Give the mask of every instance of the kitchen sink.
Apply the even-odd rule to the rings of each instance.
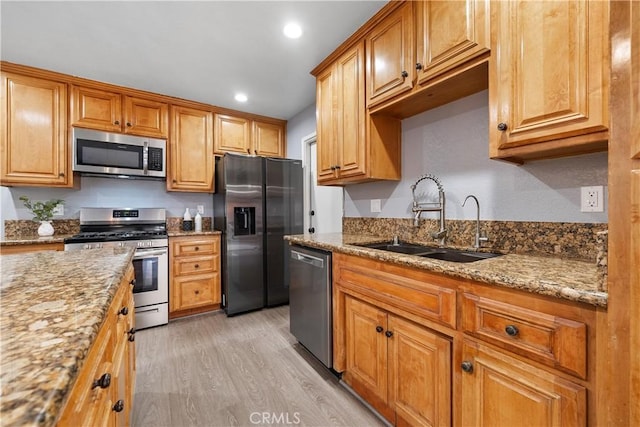
[[[391,242],[377,242],[379,243],[361,244],[356,246],[405,254],[446,261],[460,263],[468,263],[501,256],[502,254],[496,253],[472,252],[448,248],[444,248],[401,242],[397,243]]]

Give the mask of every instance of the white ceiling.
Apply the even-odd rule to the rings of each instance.
[[[259,1],[135,1],[83,2],[60,1],[32,2],[2,0],[0,4],[1,59],[7,61],[51,70],[120,85],[278,118],[289,119],[315,101],[315,79],[308,73],[384,5],[387,1]],[[295,40],[285,38],[281,31],[287,21],[297,21],[303,28],[303,37]],[[249,96],[248,102],[241,104],[232,99],[239,90]]]

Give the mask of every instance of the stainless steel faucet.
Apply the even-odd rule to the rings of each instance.
[[[481,242],[489,241],[487,237],[480,237],[480,209],[479,202],[476,196],[472,195],[467,195],[462,205],[463,208],[467,200],[471,198],[475,201],[477,209],[476,228],[475,238],[474,243],[474,247],[477,251],[481,246]]]
[[[418,179],[411,187],[412,191],[413,203],[412,211],[414,214],[414,226],[418,227],[420,217],[423,212],[437,211],[440,215],[439,221],[440,223],[440,227],[438,231],[431,234],[434,239],[439,239],[439,244],[443,246],[445,244],[447,232],[445,226],[445,194],[443,186],[438,178],[431,174],[425,174]],[[426,178],[435,182],[439,191],[439,203],[418,203],[415,192],[418,184]]]

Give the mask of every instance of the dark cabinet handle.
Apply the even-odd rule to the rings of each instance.
[[[128,308],[129,307],[124,307],[117,313],[123,315],[127,315],[129,311]]]
[[[199,295],[200,291],[198,290],[196,290],[194,291],[195,295]]]
[[[404,78],[408,77],[408,75],[409,75],[407,71],[402,71],[401,76]]]
[[[124,401],[122,400],[118,400],[115,404],[112,409],[116,412],[118,413],[123,411],[124,409]]]
[[[416,70],[422,70],[423,66],[421,63],[416,63]]]
[[[196,269],[200,268],[199,267],[199,264],[195,264],[194,267]]]
[[[337,170],[341,169],[342,168],[338,165],[336,165],[335,168]]]
[[[308,230],[309,233],[313,233],[315,232],[315,228],[314,227],[310,227]]]
[[[173,179],[172,181],[173,183],[177,183],[177,180]]]
[[[129,122],[127,122],[126,125],[127,127],[131,127],[133,125]]]
[[[130,282],[130,285],[135,287],[136,281],[136,279],[132,279]]]
[[[464,372],[468,373],[472,373],[473,371],[473,366],[472,362],[468,361],[464,361],[461,363],[461,367]]]
[[[120,123],[117,119],[114,123],[115,125],[119,125]]]
[[[383,332],[383,327],[381,326],[377,326],[376,328],[376,332],[380,333]]]
[[[197,251],[199,251],[199,247],[197,245],[194,250]]]
[[[509,325],[505,327],[505,331],[507,334],[508,335],[513,337],[518,335],[519,331],[519,330],[516,326],[512,325]]]
[[[506,131],[507,129],[507,124],[502,122],[497,125],[497,129],[500,131]]]
[[[249,148],[247,148],[247,153],[250,154],[251,154],[251,152]]]
[[[129,336],[128,337],[128,341],[130,342],[134,342],[135,340],[135,335],[136,331],[135,328],[132,328],[127,332]]]
[[[94,381],[91,388],[93,389],[97,387],[99,387],[103,389],[105,389],[109,387],[111,382],[111,376],[109,373],[105,373],[98,379],[94,380]]]
[[[388,331],[385,332],[385,336],[388,338],[392,337],[393,336],[393,332],[388,330]]]
[[[64,172],[60,172],[59,175],[59,177],[64,177],[65,175],[65,173]]]

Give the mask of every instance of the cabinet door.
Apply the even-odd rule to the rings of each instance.
[[[0,145],[2,162],[0,185],[23,185],[68,187],[73,185],[67,134],[67,86],[63,83],[9,73],[2,73],[2,86],[0,110],[3,122]]]
[[[219,274],[211,274],[196,276],[174,277],[172,284],[172,295],[170,301],[170,310],[173,312],[191,309],[220,303],[220,299]]]
[[[337,142],[337,107],[334,92],[335,66],[332,66],[316,77],[316,104],[317,126],[317,179],[318,183],[327,183],[334,179],[337,162],[336,146]]]
[[[168,104],[163,102],[133,97],[126,96],[124,100],[125,106],[125,118],[124,129],[125,133],[158,138],[168,138]]]
[[[452,69],[471,59],[488,52],[490,48],[489,2],[482,0],[463,0],[461,1],[435,1],[415,2],[417,30],[417,54],[418,82],[423,83]]]
[[[395,316],[389,315],[388,328],[393,334],[389,339],[390,383],[390,403],[396,412],[396,421],[398,425],[451,426],[451,342],[415,324]]]
[[[467,341],[463,345],[463,363],[470,363],[470,372],[462,372],[462,425],[475,426],[510,427],[524,424],[535,426],[585,426],[587,410],[586,403],[586,390],[581,386],[511,357],[501,352],[490,349],[475,342]]]
[[[345,299],[346,333],[346,369],[344,375],[345,381],[368,402],[384,416],[389,419],[394,419],[393,411],[388,405],[388,399],[387,338],[384,334],[387,330],[387,314],[373,306],[346,295]]]
[[[121,94],[76,86],[72,86],[71,105],[72,117],[71,124],[75,126],[100,130],[117,132],[121,132],[122,128],[122,99]]]
[[[339,165],[338,176],[342,178],[364,175],[366,171],[366,155],[365,126],[366,122],[364,100],[364,44],[360,43],[336,61],[335,95],[337,96],[337,103],[338,113],[336,118],[337,130],[336,150],[338,155],[337,164]]]
[[[179,106],[172,106],[172,116],[173,122],[169,144],[169,162],[170,168],[167,180],[167,190],[174,191],[212,192],[214,175],[213,136],[213,116],[211,112]]]
[[[276,124],[257,121],[254,121],[252,134],[253,144],[252,144],[257,155],[272,157],[285,157],[285,153],[284,130],[283,126]]]
[[[608,30],[606,16],[607,2],[580,0],[576,1],[513,1],[495,2],[495,18],[492,22],[492,52],[490,64],[490,131],[491,157],[501,157],[500,150],[555,139],[573,137],[604,130],[607,126],[608,58]]]
[[[247,154],[256,154],[251,151],[251,122],[249,119],[218,114],[216,114],[214,128],[215,132],[214,143],[214,148],[216,153],[221,154],[228,152],[235,152]]]
[[[412,88],[415,68],[414,59],[414,46],[412,2],[407,2],[375,27],[366,39],[367,66],[366,79],[368,85],[367,98],[367,106],[370,107],[382,101]]]

